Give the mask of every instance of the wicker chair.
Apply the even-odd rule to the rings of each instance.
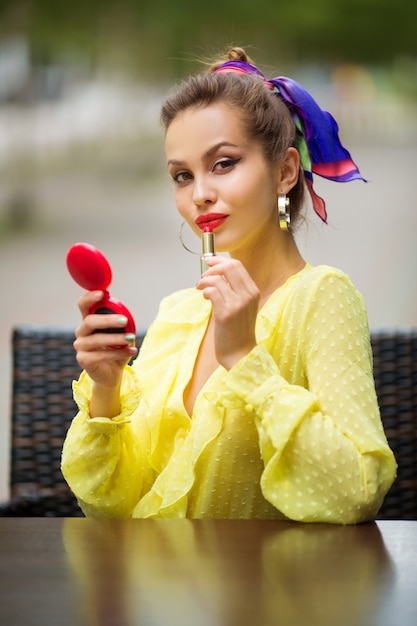
[[[0,506],[0,516],[76,516],[82,514],[60,471],[60,460],[63,441],[75,409],[70,382],[80,374],[72,346],[73,329],[21,326],[13,331],[13,378],[11,456],[11,501]],[[377,519],[417,519],[417,330],[397,331],[389,332],[373,332],[372,337],[375,382],[383,421],[387,436],[398,462],[398,477],[387,496]],[[139,347],[144,335],[139,335],[137,340]]]
[[[398,466],[397,478],[386,497],[379,513],[376,519],[394,519],[417,520],[417,329],[399,330],[373,332],[371,336],[374,359],[374,370],[375,384],[383,423],[388,440],[397,460]]]
[[[46,328],[35,326],[21,326],[13,329],[12,342],[13,366],[10,483],[10,501],[0,505],[0,516],[83,516],[81,511],[60,470],[61,451],[65,435],[76,410],[72,394],[71,384],[80,374],[73,347],[74,331],[68,328]],[[137,338],[137,346],[141,344],[143,336]]]

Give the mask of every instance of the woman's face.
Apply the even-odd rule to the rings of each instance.
[[[169,173],[174,181],[176,204],[179,212],[199,237],[204,227],[209,226],[216,235],[216,250],[234,252],[260,242],[273,231],[277,231],[276,201],[281,171],[266,161],[261,144],[248,138],[239,111],[220,103],[201,108],[190,108],[180,113],[169,126],[166,135],[165,150]]]

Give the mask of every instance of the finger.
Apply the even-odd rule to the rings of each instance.
[[[216,255],[212,255],[212,256],[208,255],[208,256],[204,258],[208,266],[211,267],[224,264],[234,260],[227,256]]]
[[[115,365],[119,368],[123,368],[125,364],[129,362],[132,357],[136,356],[138,348],[130,347],[125,349],[106,349],[98,351],[80,351],[76,352],[76,359],[81,368],[87,371],[93,377],[98,368],[108,365]]]
[[[222,287],[227,287],[237,294],[244,295],[250,299],[257,299],[259,292],[258,287],[240,262],[231,260],[228,264],[217,264],[205,272],[197,285],[198,289],[203,290],[208,287],[217,286],[225,296],[228,293]],[[223,284],[216,281],[217,276],[222,279]]]
[[[220,275],[232,286],[242,284],[247,281],[249,282],[253,282],[243,264],[239,261],[230,258],[210,257],[208,260],[209,268],[202,276],[203,279],[209,276]]]
[[[102,333],[95,333],[84,336],[82,335],[77,335],[75,341],[73,342],[74,348],[77,352],[83,351],[84,352],[88,352],[112,349],[122,349],[135,348],[135,337],[132,333],[124,334],[125,335],[116,333],[112,334]]]
[[[220,275],[212,275],[206,277],[199,282],[197,286],[197,289],[201,290],[205,298],[211,300],[213,304],[218,301],[221,301],[224,306],[234,295],[234,293],[230,286],[224,277]]]
[[[80,311],[83,318],[87,316],[92,306],[104,298],[104,292],[99,290],[94,291],[89,291],[82,294],[78,301],[78,307]]]
[[[76,331],[76,336],[87,336],[93,333],[114,331],[114,332],[122,334],[128,321],[125,315],[111,314],[88,314],[84,319]]]

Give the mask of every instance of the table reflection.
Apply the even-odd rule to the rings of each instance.
[[[110,520],[67,518],[62,529],[66,553],[76,580],[80,595],[80,618],[85,624],[105,626],[140,624],[174,624],[206,626],[258,624],[264,626],[281,623],[286,625],[337,626],[377,623],[375,619],[384,592],[392,581],[392,567],[377,525],[372,523],[359,526],[307,525],[282,522],[213,520]]]

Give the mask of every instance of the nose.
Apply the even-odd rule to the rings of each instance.
[[[193,191],[192,198],[195,205],[200,208],[204,208],[205,206],[214,204],[216,200],[217,194],[214,186],[207,176],[203,176],[199,177],[195,176],[193,184]]]

